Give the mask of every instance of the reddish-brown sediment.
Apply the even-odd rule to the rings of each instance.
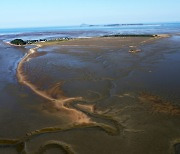
[[[145,104],[149,105],[152,111],[152,112],[156,112],[169,114],[174,115],[180,115],[180,107],[172,104],[173,103],[164,100],[158,96],[146,93],[141,93],[139,97],[140,101]]]
[[[17,69],[17,77],[20,83],[21,83],[30,88],[33,92],[42,97],[48,100],[54,104],[52,105],[58,109],[63,109],[67,111],[71,115],[72,120],[76,123],[89,123],[91,121],[89,117],[81,112],[74,109],[68,108],[67,108],[63,105],[68,102],[78,100],[83,100],[81,99],[83,98],[79,97],[68,98],[63,95],[62,96],[63,92],[57,94],[62,95],[57,98],[51,97],[53,96],[48,94],[53,92],[51,91],[54,91],[54,89],[51,89],[49,92],[48,92],[43,91],[38,89],[38,87],[37,87],[31,83],[27,80],[25,75],[23,71],[23,66],[24,62],[29,61],[32,56],[38,51],[36,50],[42,46],[40,45],[36,45],[38,46],[29,50],[29,51],[19,63]]]

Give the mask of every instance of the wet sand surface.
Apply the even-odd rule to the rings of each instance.
[[[180,73],[179,69],[180,63],[180,36],[174,36],[160,39],[140,38],[96,38],[72,40],[65,42],[40,44],[44,46],[32,50],[36,51],[23,59],[24,53],[28,53],[28,49],[21,47],[12,47],[1,42],[0,47],[0,74],[0,111],[0,153],[19,153],[23,152],[30,153],[63,153],[94,154],[98,153],[109,154],[142,154],[146,153],[153,154],[166,154],[179,152],[180,137]],[[18,67],[25,83],[20,81],[20,77],[16,78],[16,68]],[[137,49],[141,49],[141,52],[135,53],[129,53],[130,45]],[[22,64],[17,65],[21,59]]]

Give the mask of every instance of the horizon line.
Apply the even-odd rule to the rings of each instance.
[[[43,26],[27,26],[17,27],[19,26],[15,27],[0,27],[1,30],[6,29],[17,29],[26,28],[24,29],[33,28],[51,28],[66,27],[76,27],[84,25],[85,25],[89,26],[87,25],[102,26],[107,25],[120,24],[118,25],[127,24],[164,24],[162,23],[166,24],[175,23],[180,23],[180,21],[167,21],[165,22],[134,22],[130,23],[132,22],[122,23],[113,23],[97,24],[91,24],[85,23],[74,25],[59,25]]]

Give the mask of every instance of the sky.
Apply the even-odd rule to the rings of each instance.
[[[61,26],[79,25],[84,23],[85,24],[102,24],[125,23],[141,23],[164,22],[180,22],[180,0],[0,0],[0,28],[35,27]]]

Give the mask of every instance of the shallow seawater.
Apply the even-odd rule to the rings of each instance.
[[[43,108],[43,104],[47,102],[47,101],[39,97],[32,92],[24,86],[18,83],[16,76],[16,68],[18,63],[24,55],[28,50],[22,47],[12,47],[1,42],[0,43],[0,127],[1,125],[0,134],[0,138],[15,138],[23,136],[28,132],[36,129],[45,127],[53,125],[61,125],[65,120],[57,117],[53,115],[51,117],[46,114],[42,112]]]
[[[109,154],[117,154],[121,153],[136,154],[146,153],[159,154],[178,153],[178,145],[180,141],[180,73],[179,69],[180,63],[180,36],[172,36],[147,43],[139,46],[142,52],[134,54],[128,52],[130,46],[137,42],[123,43],[117,40],[115,43],[101,42],[92,42],[84,45],[76,43],[43,47],[37,50],[44,53],[33,57],[24,63],[24,73],[29,82],[37,86],[39,90],[43,91],[54,99],[82,97],[82,100],[74,100],[71,104],[67,103],[67,107],[75,109],[90,117],[90,119],[102,127],[75,127],[51,133],[44,133],[30,137],[26,144],[26,150],[30,153],[35,153],[41,149],[46,153],[63,153],[62,144],[74,149],[72,150],[79,154],[94,154],[98,153]],[[15,139],[23,136],[28,132],[49,127],[66,127],[70,124],[73,124],[73,113],[57,108],[50,102],[33,93],[30,89],[18,83],[16,76],[15,66],[27,50],[23,48],[17,48],[11,47],[1,44],[0,55],[1,63],[0,70],[3,76],[0,76],[0,89],[1,93],[0,97],[1,101],[0,124],[2,126],[0,132],[0,138],[9,138]],[[0,148],[3,152],[7,150],[11,151],[11,148]],[[15,67],[8,72],[7,69]],[[46,147],[44,151],[42,144]],[[115,134],[112,133],[115,128]]]

